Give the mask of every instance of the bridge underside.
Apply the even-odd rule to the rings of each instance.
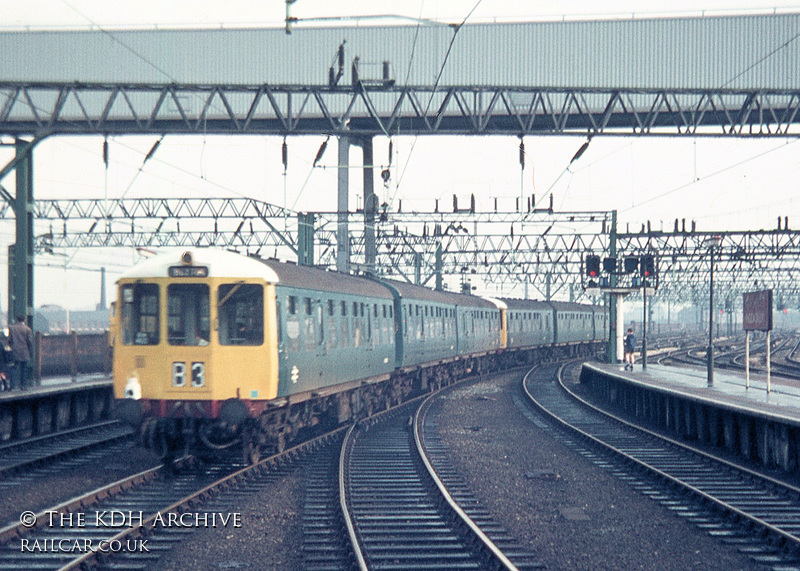
[[[350,136],[436,134],[459,135],[586,135],[710,136],[759,137],[799,135],[800,91],[585,90],[480,87],[406,87],[363,85],[340,87],[314,86],[238,86],[64,84],[24,84],[0,82],[0,135],[43,137],[56,134],[263,134],[295,135],[346,134]]]

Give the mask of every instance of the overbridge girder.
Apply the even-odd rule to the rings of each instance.
[[[747,91],[721,90],[581,89],[514,88],[499,86],[442,87],[359,84],[343,86],[303,85],[173,85],[62,83],[25,83],[0,81],[0,134],[47,136],[53,134],[263,134],[293,135],[342,134],[369,136],[411,134],[496,135],[594,135],[607,134],[626,135],[767,137],[800,135],[797,125],[800,108],[800,92],[776,90]]]

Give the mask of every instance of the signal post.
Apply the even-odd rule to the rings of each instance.
[[[653,254],[647,254],[640,257],[628,256],[620,260],[614,256],[603,258],[602,263],[599,256],[591,254],[583,259],[582,285],[588,295],[608,294],[609,298],[608,305],[610,309],[609,346],[608,354],[610,363],[615,365],[618,361],[618,355],[622,354],[624,324],[623,303],[624,297],[641,289],[643,294],[643,309],[642,366],[646,370],[647,356],[647,296],[654,294],[657,287],[657,259]],[[630,285],[621,285],[620,281],[626,282]]]

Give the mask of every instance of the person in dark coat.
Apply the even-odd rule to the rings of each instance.
[[[636,340],[632,328],[629,328],[624,339],[624,352],[625,370],[633,370],[635,359],[635,354],[634,356]]]
[[[11,372],[12,356],[7,336],[4,333],[0,335],[0,390],[5,391],[10,390],[12,385]]]
[[[13,387],[23,390],[27,389],[27,369],[30,361],[33,355],[33,334],[31,328],[26,324],[24,316],[18,314],[16,323],[9,326],[9,340],[14,367],[13,376],[14,380]]]

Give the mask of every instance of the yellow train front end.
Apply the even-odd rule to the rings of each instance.
[[[192,449],[224,450],[241,442],[243,426],[262,412],[268,401],[276,397],[278,382],[278,366],[275,306],[275,283],[278,277],[261,262],[225,252],[199,249],[157,256],[136,266],[118,281],[118,297],[112,329],[115,333],[113,373],[118,416],[139,428],[145,444],[163,456],[173,456]]]

